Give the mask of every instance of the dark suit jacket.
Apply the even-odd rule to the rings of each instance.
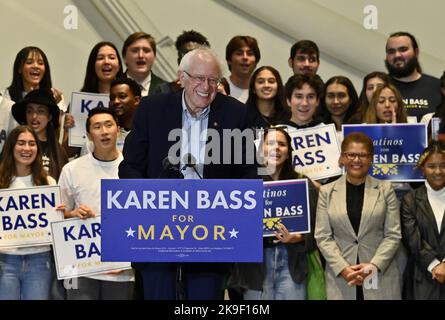
[[[428,199],[426,186],[424,185],[407,194],[403,199],[401,206],[402,240],[409,253],[408,262],[404,276],[404,294],[406,299],[426,299],[430,300],[441,299],[445,299],[445,286],[432,279],[432,275],[427,269],[430,263],[436,258],[441,262],[445,257],[445,218],[442,222],[441,231],[439,234],[435,217]]]
[[[163,84],[168,82],[164,80],[159,77],[152,72],[151,73],[151,83],[149,88],[148,95],[152,95],[152,94],[156,93],[156,91],[159,85]]]
[[[168,155],[169,149],[178,141],[179,137],[174,141],[167,141],[171,129],[182,129],[182,90],[171,94],[160,94],[144,97],[136,111],[133,124],[133,128],[126,139],[123,151],[124,159],[119,168],[119,178],[158,178],[162,170],[162,162]],[[220,148],[223,143],[222,135],[223,129],[234,129],[239,128],[244,129],[246,109],[244,105],[233,98],[218,93],[210,108],[208,123],[208,128],[216,129],[220,135]],[[224,179],[253,177],[252,166],[225,164],[212,164],[204,165],[204,179]],[[220,163],[223,163],[223,152],[220,151]],[[180,152],[179,147],[177,151],[178,158]],[[232,155],[237,151],[232,149]]]
[[[148,93],[148,95],[151,95],[158,92],[157,90],[158,86],[159,86],[164,83],[166,83],[168,82],[164,80],[156,75],[151,71],[151,81]],[[129,70],[126,70],[124,74],[125,77],[128,77],[127,72]]]
[[[171,129],[182,129],[182,97],[183,89],[175,93],[151,95],[143,98],[134,116],[133,128],[125,140],[123,151],[124,158],[119,167],[119,178],[158,178],[162,172],[162,162],[168,155],[169,150],[179,139],[175,141],[167,141]],[[208,128],[216,129],[220,135],[220,148],[223,144],[222,133],[223,129],[245,128],[245,106],[234,98],[222,95],[218,93],[210,108],[208,123]],[[210,179],[253,178],[256,173],[256,168],[252,165],[211,164],[204,166],[203,178]],[[213,263],[205,263],[197,264],[193,263],[185,265],[193,272],[227,272],[229,264]],[[148,264],[132,264],[137,269],[146,269]],[[162,264],[161,269],[171,268],[174,264]],[[224,154],[221,150],[220,155],[221,162]],[[178,158],[180,152],[178,147]]]

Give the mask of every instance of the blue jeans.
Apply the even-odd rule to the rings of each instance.
[[[278,244],[271,247],[264,247],[264,253],[266,272],[265,278],[263,284],[263,291],[252,290],[248,289],[244,294],[244,300],[306,300],[306,281],[300,284],[295,282],[291,277],[288,266],[288,256],[286,248],[284,244]]]
[[[54,270],[52,257],[50,251],[41,253],[21,255],[0,254],[0,300],[48,300],[50,296],[51,282]]]

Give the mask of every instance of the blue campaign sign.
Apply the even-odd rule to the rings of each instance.
[[[264,182],[264,194],[263,192],[264,201],[263,236],[275,236],[276,226],[280,223],[286,226],[289,232],[307,233],[310,232],[310,223],[309,204],[307,179],[298,179],[296,180],[287,180],[268,182]]]
[[[102,180],[101,191],[102,236],[101,241],[102,261],[161,262],[262,262],[262,242],[263,184],[262,180],[216,180],[123,179],[119,180]]]
[[[374,152],[373,162],[369,172],[373,177],[384,180],[399,181],[403,182],[408,181],[423,181],[424,179],[421,171],[416,169],[416,164],[422,152],[427,145],[427,129],[425,124],[421,123],[417,124],[375,124],[343,125],[343,135],[344,137],[350,133],[356,131],[363,132],[373,140]]]

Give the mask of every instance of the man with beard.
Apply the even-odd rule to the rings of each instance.
[[[395,85],[401,93],[408,116],[415,117],[418,123],[424,115],[435,112],[435,106],[439,105],[441,101],[440,81],[436,78],[422,73],[420,65],[418,61],[419,49],[417,42],[413,35],[407,32],[397,32],[390,35],[386,44],[386,55],[385,64],[390,75]]]
[[[138,84],[134,80],[127,78],[120,78],[112,81],[110,88],[110,97],[109,106],[111,110],[117,118],[120,129],[117,141],[117,146],[120,151],[122,151],[125,139],[132,128],[133,118],[135,111],[139,104],[141,99],[141,90]]]
[[[230,95],[245,104],[249,95],[249,88],[250,78],[258,63],[261,57],[259,47],[256,39],[250,36],[234,36],[229,42],[226,47],[226,60],[231,74],[227,80],[230,87]]]
[[[151,71],[156,58],[156,43],[154,38],[150,35],[144,32],[135,32],[127,37],[127,38],[124,42],[122,50],[122,56],[127,67],[126,76],[136,81],[141,88],[142,96],[146,96],[155,92],[158,85],[167,82],[157,76]]]
[[[292,69],[294,74],[299,74],[314,75],[316,74],[320,64],[319,55],[319,49],[317,45],[313,41],[307,40],[302,40],[297,42],[291,47],[290,56],[288,60],[289,67]]]

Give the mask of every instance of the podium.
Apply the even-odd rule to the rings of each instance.
[[[102,218],[101,241],[102,261],[161,262],[263,262],[263,180],[238,180],[212,179],[204,180],[164,179],[104,179],[101,183],[101,214]]]

